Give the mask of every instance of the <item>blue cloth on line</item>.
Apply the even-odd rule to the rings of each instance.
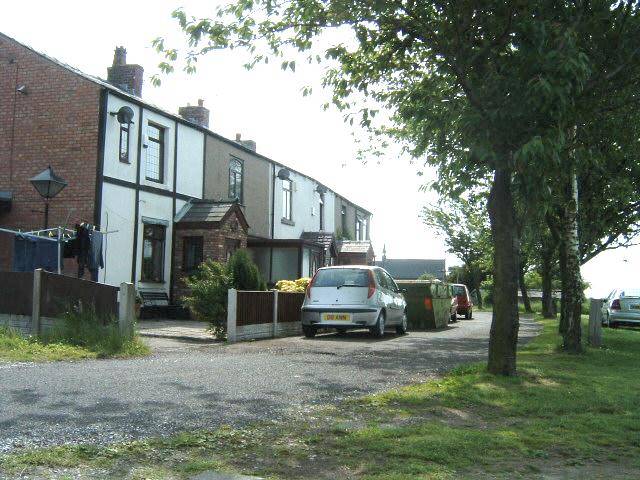
[[[16,234],[14,241],[13,271],[22,272],[31,272],[39,268],[52,272],[57,272],[58,266],[58,245],[57,241],[45,238],[40,238],[35,236]]]

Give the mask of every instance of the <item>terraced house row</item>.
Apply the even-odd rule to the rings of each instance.
[[[127,63],[125,48],[117,47],[105,80],[90,76],[0,33],[0,228],[32,231],[42,224],[42,199],[28,180],[49,166],[69,184],[48,205],[48,225],[72,226],[83,221],[106,233],[103,247],[104,265],[98,273],[98,282],[113,284],[131,280],[139,289],[154,290],[174,296],[180,293],[180,277],[191,273],[204,258],[224,260],[237,248],[247,247],[268,282],[310,275],[323,264],[374,262],[370,241],[371,214],[318,181],[257,152],[255,142],[240,138],[228,139],[209,129],[209,111],[203,102],[180,108],[177,116],[142,100],[143,66]],[[7,242],[0,246],[0,270],[10,269],[10,248]]]

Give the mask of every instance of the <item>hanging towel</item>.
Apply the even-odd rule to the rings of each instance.
[[[92,278],[93,282],[98,280],[98,272],[99,268],[103,268],[104,264],[102,252],[103,236],[101,232],[97,231],[90,231],[90,248],[89,261],[88,266],[91,273]]]
[[[58,246],[56,241],[46,238],[16,234],[14,242],[14,250],[13,271],[31,272],[39,268],[52,272],[57,272],[58,264]]]

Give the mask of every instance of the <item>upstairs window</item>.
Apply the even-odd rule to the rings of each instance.
[[[120,162],[129,163],[129,132],[130,124],[126,123],[124,124],[120,124],[119,150],[119,158]]]
[[[230,160],[229,173],[229,199],[237,199],[241,204],[243,201],[243,165],[241,161],[237,159],[233,158]]]
[[[292,184],[291,180],[282,180],[282,193],[283,203],[282,218],[289,221],[292,221]]]
[[[145,175],[146,179],[152,181],[160,183],[164,183],[164,136],[165,132],[163,128],[149,123],[147,130],[148,141],[146,158]]]
[[[357,216],[356,225],[356,240],[362,241],[363,240],[367,240],[367,220],[361,216]]]
[[[203,261],[203,236],[192,236],[190,237],[185,237],[183,242],[183,271],[189,274],[195,273],[195,271]]]

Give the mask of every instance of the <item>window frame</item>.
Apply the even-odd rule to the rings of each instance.
[[[167,226],[153,223],[143,223],[142,248],[142,253],[141,258],[142,262],[141,275],[140,281],[144,283],[165,283],[166,249]],[[162,234],[162,238],[153,238],[153,234],[151,237],[151,258],[154,269],[155,267],[154,257],[155,258],[154,252],[159,243],[160,246],[160,268],[159,275],[153,275],[149,276],[145,268],[145,245],[149,238],[147,235],[147,229],[151,229],[159,231],[161,228]]]
[[[320,195],[319,204],[319,231],[324,231],[325,215],[325,199],[323,194]]]
[[[343,233],[343,234],[347,234],[347,208],[345,204],[341,205],[341,225]]]
[[[204,237],[200,235],[198,236],[187,236],[183,237],[183,256],[182,271],[188,274],[193,274],[204,260]],[[197,253],[193,255],[194,261],[190,263],[188,257],[190,253],[190,248],[194,247],[199,249],[199,256]],[[195,260],[199,257],[199,261]]]
[[[145,179],[152,182],[164,184],[165,168],[165,132],[166,128],[160,125],[148,121],[147,128],[147,150],[145,160]],[[148,176],[149,153],[148,144],[152,142],[158,145],[158,179]],[[149,135],[149,127],[154,128],[158,130],[158,140]]]
[[[228,178],[228,195],[230,199],[237,198],[240,203],[243,203],[244,181],[244,162],[236,157],[231,157],[229,161]],[[237,178],[238,172],[239,174],[240,186],[240,190],[239,194],[232,195],[232,185],[231,181],[232,175],[232,171],[234,174],[234,186],[237,191],[238,183]],[[235,164],[239,165],[239,172],[235,170],[232,170],[232,165]]]
[[[292,210],[293,184],[292,180],[288,179],[282,179],[282,219],[290,222],[294,220],[293,219]],[[286,187],[288,184],[288,188]]]
[[[119,149],[118,154],[120,162],[130,164],[130,125],[132,125],[128,123],[124,123],[120,124],[119,133]],[[126,146],[125,153],[123,156],[123,132],[126,133]]]

